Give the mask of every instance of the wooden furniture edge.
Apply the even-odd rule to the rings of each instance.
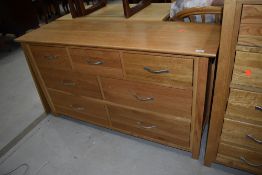
[[[210,123],[208,131],[208,136],[207,145],[204,163],[205,165],[209,166],[215,161],[218,148],[223,125],[224,116],[227,103],[227,99],[229,94],[229,90],[234,63],[234,58],[236,47],[238,31],[240,23],[240,15],[242,5],[239,1],[235,0],[226,0],[224,8],[224,16],[228,16],[228,18],[224,18],[222,25],[219,56],[217,66],[217,70],[215,84],[213,100]]]
[[[131,52],[142,52],[150,54],[150,53],[163,55],[177,55],[190,58],[190,57],[209,58],[216,58],[217,55],[216,54],[204,53],[200,53],[194,52],[196,53],[177,52],[165,51],[149,49],[133,48],[114,47],[103,46],[85,45],[80,45],[59,43],[35,42],[24,40],[16,39],[15,41],[20,43],[24,43],[36,45],[40,45],[55,46],[72,47],[77,47],[75,48],[83,47],[87,47],[91,49],[96,49],[115,50]]]
[[[192,153],[192,158],[197,159],[198,159],[200,151],[201,138],[202,134],[202,127],[204,115],[204,111],[206,94],[206,86],[207,80],[208,74],[207,76],[208,66],[208,62],[209,62],[208,58],[195,58],[194,61],[194,70],[193,89],[193,93],[192,114],[191,130],[190,137],[190,146]]]
[[[42,88],[39,81],[38,80],[38,76],[35,69],[32,64],[32,60],[30,51],[28,45],[24,43],[21,43],[21,46],[23,50],[27,63],[33,79],[35,85],[41,101],[45,111],[47,114],[51,112],[51,109],[46,98]]]
[[[51,112],[55,115],[57,115],[55,112],[54,106],[52,104],[51,99],[48,94],[47,90],[45,87],[44,82],[37,67],[30,49],[29,44],[25,43],[21,43],[28,65],[29,68],[31,73],[37,90],[41,101],[46,113],[48,113],[47,114]]]

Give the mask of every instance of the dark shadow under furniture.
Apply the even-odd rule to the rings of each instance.
[[[4,0],[0,1],[0,33],[6,34],[7,33],[14,34],[17,36],[24,34],[27,30],[40,27],[39,26],[39,24],[36,12],[33,6],[32,1],[33,0],[22,0],[24,1],[18,0]]]

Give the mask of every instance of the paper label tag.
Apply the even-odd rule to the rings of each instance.
[[[195,51],[195,52],[200,53],[204,53],[205,51],[206,50],[198,49],[196,50]]]

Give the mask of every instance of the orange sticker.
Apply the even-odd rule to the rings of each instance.
[[[251,76],[252,73],[251,70],[246,70],[245,72],[246,76]]]
[[[183,29],[180,29],[177,31],[181,33],[184,32],[186,31]]]

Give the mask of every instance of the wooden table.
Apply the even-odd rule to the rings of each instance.
[[[78,18],[80,19],[89,20],[89,19],[100,20],[122,20],[135,21],[139,20],[150,21],[162,21],[169,13],[171,4],[169,3],[153,3],[141,11],[131,17],[127,19],[124,16],[123,4],[109,4],[105,7],[94,12],[86,16]],[[58,19],[59,20],[71,20],[73,19],[70,13]]]

